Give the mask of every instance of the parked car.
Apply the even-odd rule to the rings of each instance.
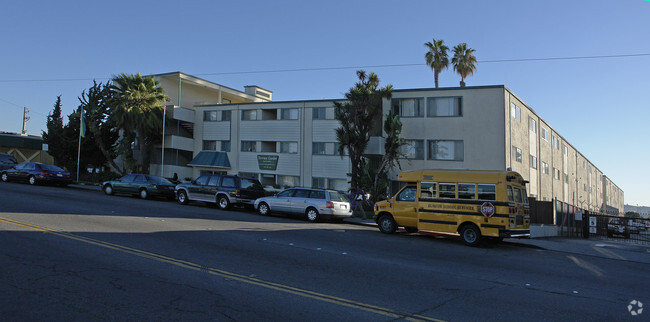
[[[319,221],[322,218],[329,218],[340,219],[352,216],[352,211],[349,200],[346,195],[340,192],[333,190],[314,188],[290,188],[280,192],[273,196],[260,198],[255,201],[255,207],[260,215],[268,215],[272,212],[295,214],[304,215],[308,221],[313,222]]]
[[[624,218],[612,218],[607,225],[607,237],[622,236],[625,238],[629,238],[631,233],[639,233],[638,229],[634,226],[628,225],[628,219]]]
[[[9,169],[16,166],[17,162],[17,161],[13,155],[6,153],[0,153],[0,170],[4,170]]]
[[[32,185],[39,183],[48,183],[57,184],[61,186],[66,186],[72,182],[70,173],[56,166],[48,164],[33,162],[24,162],[14,166],[14,167],[4,170],[0,174],[0,178],[3,182],[12,181],[25,181]]]
[[[175,184],[164,178],[157,176],[141,174],[130,174],[116,180],[103,182],[102,185],[102,189],[106,195],[120,194],[138,195],[141,199],[146,199],[152,196],[164,197],[170,200],[175,200]]]
[[[189,183],[183,183],[176,186],[176,191],[177,199],[180,204],[186,204],[190,201],[199,201],[211,203],[216,203],[220,209],[227,209],[234,205],[242,205],[252,207],[256,199],[264,196],[264,188],[258,180],[253,178],[241,177],[234,175],[207,174],[203,175]]]

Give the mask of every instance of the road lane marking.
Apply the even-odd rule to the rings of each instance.
[[[191,262],[133,248],[99,240],[87,237],[19,221],[0,217],[0,222],[29,229],[43,232],[97,246],[130,254],[140,257],[170,264],[181,267],[222,277],[228,280],[232,280],[244,283],[295,295],[320,301],[373,313],[398,319],[405,319],[409,321],[443,321],[438,319],[416,314],[412,314],[374,305],[308,290],[259,279],[253,275],[249,276],[234,273],[212,267],[202,265]]]

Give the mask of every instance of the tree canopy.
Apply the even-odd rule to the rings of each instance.
[[[449,48],[445,45],[443,40],[436,40],[435,38],[430,42],[424,43],[428,50],[425,55],[425,59],[426,63],[434,72],[434,78],[435,88],[439,88],[439,75],[443,70],[448,68],[449,63],[448,52]]]
[[[468,48],[466,43],[462,43],[454,46],[454,55],[452,59],[453,68],[461,77],[460,86],[462,87],[466,86],[464,81],[466,77],[472,75],[476,69],[477,60],[474,54],[475,50],[471,48]]]

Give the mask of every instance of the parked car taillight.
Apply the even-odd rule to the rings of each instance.
[[[235,192],[235,196],[238,197],[240,197],[240,190],[236,190]]]
[[[334,208],[334,206],[333,202],[329,201],[327,201],[326,204],[326,208]]]

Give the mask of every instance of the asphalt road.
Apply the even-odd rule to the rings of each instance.
[[[0,318],[7,321],[54,320],[332,320],[338,321],[427,320],[640,320],[628,312],[628,305],[633,299],[650,304],[649,264],[554,252],[507,244],[498,244],[475,248],[465,246],[458,240],[413,234],[383,235],[375,228],[333,223],[311,224],[295,218],[262,216],[242,210],[224,211],[198,203],[185,206],[162,200],[145,200],[122,196],[105,196],[102,192],[0,182]]]

